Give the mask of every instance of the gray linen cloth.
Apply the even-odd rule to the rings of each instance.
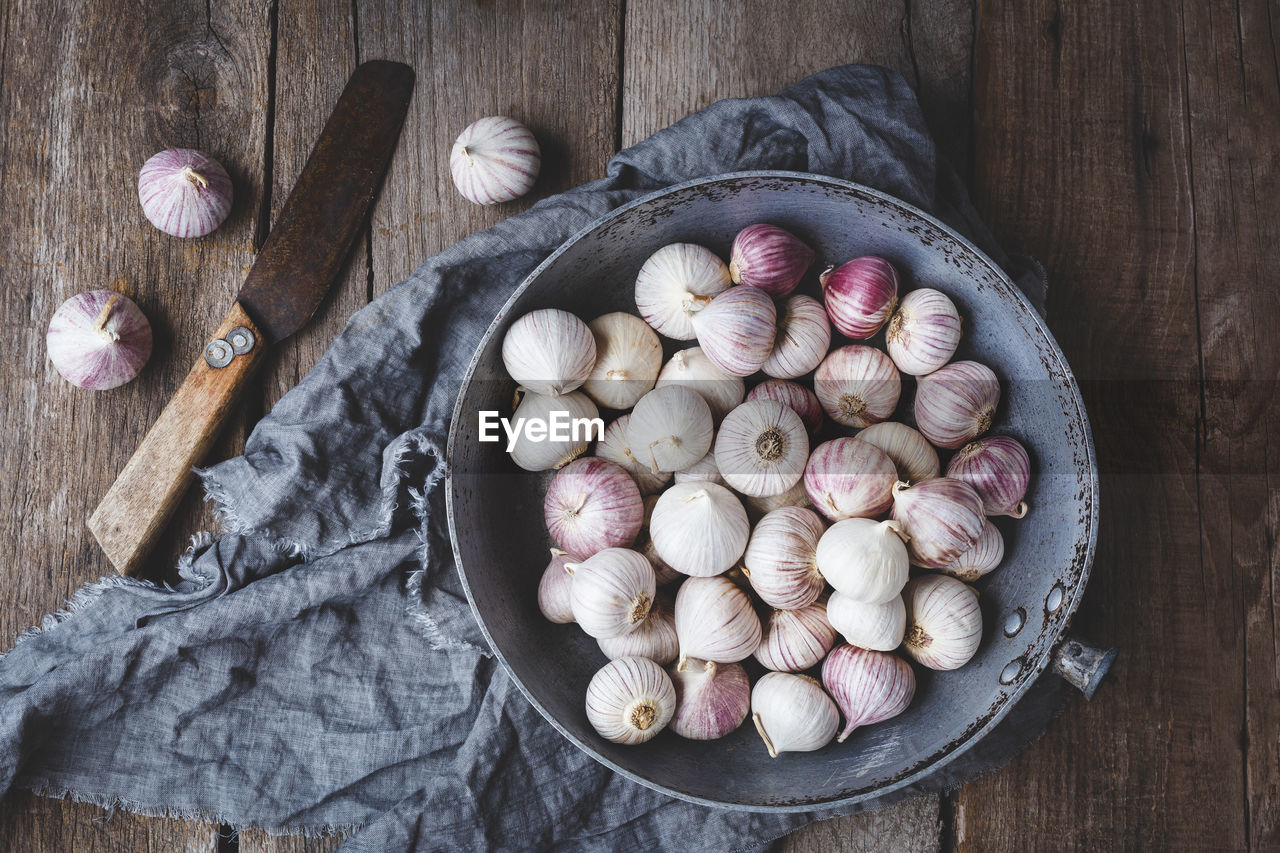
[[[1013,266],[981,225],[954,174],[940,165],[913,92],[897,73],[850,65],[814,75],[773,97],[721,101],[615,156],[602,179],[554,197],[429,259],[409,278],[356,314],[318,365],[252,432],[243,455],[201,472],[228,532],[195,538],[176,589],[114,577],[90,586],[0,659],[0,792],[17,786],[155,814],[186,815],[280,831],[355,832],[344,849],[360,851],[463,849],[751,849],[822,815],[755,815],[705,808],[667,797],[612,773],[575,748],[536,713],[487,651],[456,577],[443,509],[443,447],[459,379],[482,331],[524,276],[560,243],[612,208],[673,183],[710,174],[753,169],[790,169],[847,178],[882,190],[939,216],[1007,267],[1039,306],[1045,288],[1038,272]]]

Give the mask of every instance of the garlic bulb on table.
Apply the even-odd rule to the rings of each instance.
[[[509,455],[515,464],[526,471],[542,471],[562,467],[585,453],[590,444],[590,439],[581,434],[575,441],[571,432],[565,440],[553,440],[549,437],[543,441],[531,441],[523,430],[512,445]],[[598,409],[584,393],[574,392],[557,396],[550,396],[529,392],[518,392],[519,399],[512,420],[548,421],[554,413],[564,413],[569,419],[592,419],[598,417]]]
[[[204,153],[193,149],[171,149],[157,153],[147,160],[139,173],[138,194],[145,216],[155,227],[169,235],[185,238],[203,236],[212,232],[226,219],[232,207],[233,193],[232,181],[223,166]]]
[[[838,267],[829,268],[819,276],[827,312],[833,325],[845,336],[855,339],[867,339],[876,334],[889,318],[896,303],[899,283],[897,272],[891,263],[881,257],[867,256],[854,259]]]
[[[600,406],[619,410],[631,408],[655,383],[662,365],[662,345],[657,335],[641,318],[622,312],[616,312],[599,316],[588,324],[594,339],[596,355],[594,365],[581,389]]]
[[[982,616],[977,594],[972,588],[956,579],[940,575],[924,575],[909,582],[903,593],[907,614],[907,629],[903,647],[915,660],[925,666],[937,670],[954,670],[966,664],[977,651],[982,635]]]
[[[713,435],[713,425],[710,409],[701,397],[687,388],[673,385],[656,388],[644,395],[632,410],[626,433],[628,444],[642,464],[648,464],[653,472],[672,472],[680,470],[696,462],[710,449]]]
[[[682,386],[699,394],[709,406],[714,422],[719,423],[729,412],[743,401],[746,387],[742,378],[728,374],[706,356],[701,347],[692,347],[675,353],[663,368],[658,378],[657,387],[661,388],[670,385]]]
[[[898,473],[889,457],[877,447],[854,438],[842,437],[821,444],[810,454],[803,480],[810,502],[829,520],[879,515],[889,508],[893,500],[892,491]]]
[[[776,308],[771,298],[764,291],[743,285],[735,287],[718,295],[704,308],[692,317],[692,322],[699,345],[708,358],[728,374],[743,377],[759,371],[772,353],[777,326]]]
[[[803,474],[809,454],[808,434],[801,419],[791,408],[771,399],[745,402],[733,410],[723,421],[715,441],[715,462],[720,475],[730,487],[743,494],[758,497],[781,494],[799,482]]]
[[[1030,461],[1026,449],[1016,440],[1007,436],[993,436],[968,443],[958,450],[948,465],[947,476],[964,481],[971,485],[982,499],[984,511],[987,515],[1006,515],[1022,519],[1029,509],[1024,499],[1030,480]]]
[[[525,314],[514,322],[505,334],[502,345],[502,358],[508,374],[522,387],[540,394],[558,396],[578,389],[590,375],[597,356],[595,340],[589,327],[573,314],[557,309],[542,309]]]
[[[626,657],[641,657],[650,659],[663,666],[676,660],[680,648],[675,629],[673,603],[666,593],[659,592],[656,597],[646,617],[634,630],[618,636],[598,638],[597,642],[602,652],[609,658],[614,660]]]
[[[588,720],[596,731],[607,740],[626,745],[640,744],[652,739],[667,725],[675,711],[676,695],[670,678],[661,666],[649,659],[630,657],[611,661],[594,675],[587,688],[586,709]]]
[[[735,730],[742,724],[750,710],[750,685],[747,674],[741,665],[735,663],[719,664],[713,661],[688,659],[684,667],[671,666],[666,670],[677,692],[676,710],[669,724],[670,731],[682,737],[693,740],[709,740],[721,738]]]
[[[732,282],[756,287],[774,297],[785,297],[794,290],[815,258],[815,252],[796,236],[779,227],[767,224],[757,224],[746,227],[736,235],[731,248],[729,269]]]
[[[919,432],[901,423],[887,421],[862,429],[856,437],[879,448],[886,453],[896,467],[899,480],[915,482],[936,477],[940,474],[940,464],[937,452]]]
[[[742,563],[752,588],[766,604],[779,609],[797,609],[813,604],[822,593],[826,582],[816,564],[816,548],[826,528],[820,517],[810,509],[798,507],[782,507],[766,514],[755,526],[742,559]]]
[[[106,390],[120,386],[133,379],[149,359],[152,349],[152,331],[148,320],[134,302],[121,294],[97,289],[68,298],[54,313],[47,330],[46,345],[50,360],[61,375],[75,386],[89,390]]]
[[[945,294],[931,288],[922,288],[907,293],[890,319],[886,335],[886,349],[899,370],[910,375],[921,376],[934,372],[945,365],[953,356],[961,338],[961,318],[954,304]]]
[[[809,676],[776,672],[770,672],[759,678],[752,691],[751,706],[753,720],[770,756],[776,758],[780,753],[814,751],[830,743],[839,729],[839,712],[837,706],[816,680]]]
[[[822,683],[844,715],[846,721],[837,738],[841,744],[857,727],[881,722],[901,714],[909,705],[914,696],[916,684],[915,675],[909,664],[895,656],[881,651],[868,650],[850,645],[843,645],[834,649],[824,662],[822,669]]]
[[[671,478],[670,472],[654,472],[649,464],[642,463],[633,453],[627,440],[627,432],[631,416],[625,413],[609,424],[596,448],[596,455],[623,468],[634,480],[642,495],[649,495],[662,490]]]
[[[681,573],[695,577],[708,577],[720,574],[733,567],[742,555],[748,542],[749,526],[745,511],[740,502],[728,489],[708,482],[685,482],[673,486],[663,493],[655,504],[650,522],[650,533],[656,552],[663,561]]]
[[[935,445],[948,449],[955,449],[986,432],[991,427],[1001,394],[998,378],[988,367],[973,361],[957,361],[919,378],[914,406],[917,426],[921,433]]]
[[[635,482],[621,467],[600,458],[589,457],[572,461],[557,473],[548,487],[544,500],[544,518],[548,531],[555,542],[567,551],[585,558],[607,548],[628,547],[633,544],[643,522],[643,502]]]
[[[735,663],[752,655],[758,647],[762,636],[761,623],[746,593],[726,577],[693,577],[683,583],[676,594],[675,623],[680,645],[679,666],[684,667],[690,657],[722,663]]]
[[[831,351],[817,369],[814,376],[815,394],[829,417],[842,425],[861,428],[886,420],[894,413],[901,391],[901,381],[897,370],[890,359],[880,350],[865,345],[851,345]]]
[[[707,306],[715,296],[731,287],[729,271],[723,261],[708,249],[692,243],[677,243],[662,247],[649,257],[640,268],[635,285],[635,300],[641,317],[660,334],[676,340],[692,340],[695,336],[692,318]]]
[[[820,601],[794,610],[774,609],[766,621],[760,644],[754,655],[762,665],[773,671],[796,672],[808,669],[821,661],[834,644],[836,631],[826,617],[826,609]]]
[[[968,484],[949,478],[935,478],[912,485],[900,482],[893,486],[893,504],[891,515],[908,537],[908,550],[912,564],[931,569],[946,567],[972,547],[984,529],[985,521],[980,497]]]
[[[841,592],[833,593],[827,603],[827,617],[830,623],[851,645],[870,650],[891,651],[901,645],[905,634],[906,616],[905,605],[901,595],[896,595],[884,602],[872,604],[859,601]]]
[[[656,591],[656,582],[652,567],[648,560],[637,552],[620,548],[608,548],[579,563],[566,563],[565,569],[573,575],[570,598],[574,619],[588,635],[596,639],[614,637],[637,629],[647,616],[652,605]]]
[[[487,116],[468,125],[457,138],[450,152],[450,167],[454,183],[462,195],[474,204],[489,205],[510,201],[525,195],[535,184],[540,168],[540,149],[535,137],[525,125],[509,117]]]
[[[982,532],[972,546],[953,561],[937,569],[940,572],[963,581],[972,582],[998,568],[1004,556],[1004,543],[1002,534],[989,519],[985,522]]]
[[[756,386],[747,396],[747,401],[762,400],[774,400],[792,409],[801,419],[810,435],[816,434],[823,424],[823,409],[816,396],[809,388],[796,382],[782,379],[769,379]]]
[[[551,549],[551,559],[545,569],[538,588],[538,605],[543,616],[553,623],[566,624],[574,622],[571,600],[572,575],[564,568],[567,563],[576,563],[582,561],[558,549]]]
[[[826,311],[820,302],[806,295],[798,294],[790,297],[777,308],[777,328],[772,351],[761,368],[768,376],[784,379],[796,378],[814,370],[826,355],[830,345],[831,330]]]
[[[816,549],[816,567],[835,589],[855,600],[872,604],[887,602],[898,595],[907,580],[909,569],[908,551],[904,541],[905,535],[897,521],[877,521],[865,518],[852,518],[838,521],[821,536]]]

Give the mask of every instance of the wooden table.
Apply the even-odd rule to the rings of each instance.
[[[359,60],[384,56],[414,65],[420,82],[394,165],[362,246],[314,324],[284,345],[216,454],[236,454],[253,422],[310,368],[352,312],[406,276],[420,260],[548,195],[601,175],[611,154],[717,98],[766,94],[828,65],[863,61],[895,67],[916,86],[942,148],[970,183],[977,206],[1007,248],[1042,258],[1051,277],[1050,324],[1084,385],[1102,470],[1103,520],[1093,581],[1076,628],[1123,653],[1094,702],[1077,698],[1043,738],[1004,768],[951,794],[810,828],[784,843],[791,849],[1280,848],[1280,462],[1278,397],[1280,314],[1280,65],[1280,9],[1265,0],[1157,2],[1046,0],[800,0],[740,3],[640,0],[594,3],[335,0],[0,0],[0,393],[5,419],[0,458],[0,637],[3,643],[109,568],[82,524],[225,312],[348,74]],[[150,818],[14,793],[0,805],[0,847],[33,851],[321,851],[336,840],[277,839],[249,830],[234,839],[211,823]],[[56,305],[75,292],[109,286],[135,297],[157,331],[156,354],[137,382],[94,395],[62,382],[45,357],[43,331]],[[148,155],[171,145],[204,148],[230,168],[238,194],[229,222],[205,240],[175,241],[147,225],[136,202],[135,173]],[[494,209],[470,206],[451,187],[446,156],[453,137],[476,116],[507,113],[530,123],[545,148],[545,175],[530,198]],[[169,564],[188,533],[214,524],[195,494],[186,503],[155,571]]]

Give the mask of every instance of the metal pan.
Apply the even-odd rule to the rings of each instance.
[[[733,809],[790,811],[860,803],[921,782],[973,746],[1003,718],[1040,674],[1052,664],[1090,693],[1111,660],[1074,641],[1063,643],[1064,631],[1083,594],[1094,554],[1098,520],[1098,482],[1093,443],[1076,380],[1045,324],[1003,272],[969,242],[928,215],[882,193],[844,181],[791,172],[746,172],[696,180],[652,194],[615,210],[564,244],[534,271],[505,305],[480,342],[459,394],[449,438],[448,513],[457,564],[474,612],[492,648],[534,706],[572,742],[617,772],[676,797]],[[958,672],[937,673],[917,668],[918,688],[912,707],[891,721],[855,731],[845,743],[771,760],[749,724],[719,742],[689,742],[666,731],[640,748],[615,745],[597,736],[584,716],[585,685],[605,660],[594,642],[573,625],[550,625],[538,612],[535,590],[548,553],[541,508],[546,478],[517,471],[499,444],[478,442],[478,411],[509,412],[514,386],[503,370],[499,347],[508,324],[531,309],[558,306],[588,319],[616,309],[634,312],[633,285],[638,267],[655,249],[672,242],[698,242],[726,257],[734,234],[744,226],[763,220],[787,228],[815,247],[821,260],[842,261],[865,253],[885,256],[903,272],[903,290],[929,285],[950,294],[964,315],[967,330],[957,357],[979,359],[1001,376],[1004,392],[995,430],[1021,439],[1032,454],[1033,476],[1027,518],[998,520],[1008,546],[1003,566],[980,583],[985,635],[977,656]],[[905,390],[899,413],[909,418],[911,394]]]

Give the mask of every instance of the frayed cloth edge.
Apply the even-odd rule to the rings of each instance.
[[[193,468],[194,473],[199,477],[203,488],[206,502],[213,503],[213,515],[225,533],[257,537],[270,542],[272,547],[287,557],[308,561],[311,556],[309,549],[303,544],[287,537],[277,536],[266,530],[256,529],[244,521],[237,512],[228,491],[219,480],[213,468]]]

